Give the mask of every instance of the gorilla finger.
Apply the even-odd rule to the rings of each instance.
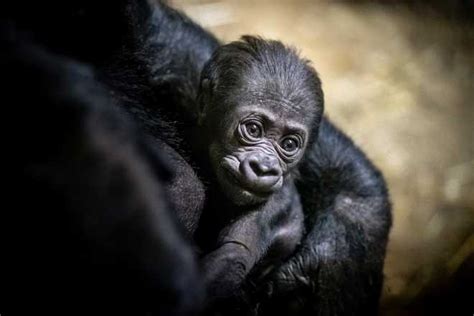
[[[269,282],[266,284],[265,291],[266,295],[269,297],[284,295],[287,293],[304,288],[309,287],[311,283],[306,271],[302,269],[301,261],[297,258],[288,262],[282,266],[276,271],[272,275]]]

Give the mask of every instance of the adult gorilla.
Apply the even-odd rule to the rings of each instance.
[[[16,288],[7,299],[44,298],[44,277],[39,277],[43,267],[58,288],[53,292],[78,303],[79,299],[71,297],[77,288],[83,290],[84,300],[100,300],[102,294],[118,307],[134,303],[167,314],[186,313],[197,309],[200,291],[188,247],[169,218],[169,208],[174,209],[188,236],[194,236],[205,199],[205,187],[193,167],[188,148],[180,134],[184,125],[192,124],[195,117],[192,110],[198,90],[200,71],[219,43],[215,38],[178,12],[159,2],[123,0],[110,1],[72,0],[45,4],[34,1],[23,1],[2,10],[2,41],[6,44],[2,54],[2,78],[11,81],[6,89],[13,100],[14,117],[20,117],[19,106],[31,113],[21,124],[27,136],[15,141],[19,153],[25,190],[15,189],[14,193],[23,198],[30,195],[38,200],[20,202],[5,222],[12,227],[27,226],[18,233],[6,232],[14,242],[8,249],[7,271],[15,275],[1,286]],[[388,194],[382,177],[359,149],[327,120],[323,119],[318,136],[302,163],[297,184],[304,208],[306,231],[304,240],[290,260],[276,269],[255,289],[258,315],[286,311],[293,314],[340,315],[359,315],[376,314],[382,282],[382,269],[388,232],[391,221]],[[146,137],[133,129],[117,107],[128,112],[146,133]],[[33,292],[21,292],[17,277],[35,284]],[[24,145],[46,125],[45,132],[38,134],[43,144]],[[175,171],[171,181],[166,183],[166,163]],[[45,219],[36,211],[47,207],[49,202],[53,204]],[[148,218],[156,213],[158,224],[149,224]],[[171,207],[160,192],[164,184]],[[99,156],[84,154],[101,147]],[[23,223],[31,215],[36,225]],[[49,104],[44,112],[37,104]],[[119,182],[119,191],[109,185]],[[31,240],[44,235],[37,243]],[[179,252],[170,251],[174,246]]]

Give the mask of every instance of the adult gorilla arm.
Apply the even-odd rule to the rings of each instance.
[[[185,315],[197,312],[202,288],[198,279],[194,254],[173,220],[175,210],[192,210],[181,217],[187,230],[191,232],[197,221],[204,188],[190,166],[168,143],[178,143],[175,125],[152,110],[173,106],[173,93],[160,93],[159,85],[153,84],[156,62],[151,65],[145,55],[147,42],[141,39],[148,31],[152,8],[147,1],[111,0],[107,1],[73,0],[42,3],[36,1],[8,2],[0,18],[1,66],[7,103],[7,116],[15,122],[9,131],[16,131],[11,148],[18,167],[13,169],[10,209],[2,216],[2,234],[9,244],[5,249],[2,270],[3,305],[33,303],[39,307],[60,308],[65,305],[116,309],[129,308],[157,312],[164,315]],[[134,127],[137,122],[149,133],[145,135]],[[123,61],[126,67],[118,68],[118,61]],[[133,114],[132,118],[119,107]]]
[[[4,84],[5,115],[13,121],[8,131],[13,131],[8,158],[13,158],[7,173],[8,193],[6,197],[8,206],[2,213],[2,261],[1,270],[2,306],[6,308],[28,306],[47,310],[52,314],[77,313],[81,310],[121,310],[131,308],[138,314],[142,311],[153,311],[160,315],[186,315],[198,309],[201,289],[193,253],[175,223],[162,186],[170,176],[169,161],[164,159],[160,151],[151,146],[130,120],[128,115],[119,109],[107,89],[95,79],[94,67],[48,51],[44,44],[31,43],[29,36],[24,37],[19,33],[10,33],[15,36],[1,38],[4,45],[0,51],[1,78]],[[1,24],[0,31],[6,31]]]
[[[127,3],[122,18],[127,26],[122,47],[108,60],[100,65],[101,73],[101,80],[113,89],[115,96],[119,98],[124,107],[155,142],[175,165],[177,169],[169,185],[165,186],[173,207],[188,236],[192,236],[197,227],[204,202],[205,188],[198,176],[198,170],[193,169],[193,160],[190,156],[190,144],[183,141],[183,132],[189,124],[194,124],[197,113],[195,105],[198,91],[200,72],[204,65],[218,45],[218,41],[210,34],[179,12],[161,2],[122,0]]]
[[[188,235],[192,235],[197,226],[204,198],[204,186],[191,166],[187,146],[182,140],[182,129],[192,118],[193,113],[189,109],[196,97],[198,87],[200,70],[218,44],[216,39],[186,17],[159,1],[149,0],[75,0],[65,1],[53,0],[46,3],[30,0],[19,3],[13,1],[7,2],[6,19],[14,28],[27,33],[29,37],[42,44],[47,45],[49,51],[87,63],[93,67],[95,79],[104,85],[117,106],[121,107],[131,115],[133,119],[148,136],[149,141],[171,161],[175,172],[165,188],[171,198],[170,202]]]
[[[348,137],[331,124],[327,119],[323,119],[320,129],[318,141],[314,143],[300,170],[301,176],[297,184],[302,200],[306,217],[307,234],[299,249],[291,259],[276,270],[265,285],[265,290],[268,300],[261,305],[260,313],[265,316],[286,310],[288,315],[376,315],[383,278],[382,272],[388,234],[391,224],[391,209],[387,190],[382,175]]]

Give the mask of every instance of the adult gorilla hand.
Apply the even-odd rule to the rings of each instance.
[[[388,233],[391,223],[390,205],[386,188],[382,176],[358,148],[329,122],[323,118],[318,140],[309,151],[300,171],[302,176],[298,182],[298,189],[303,202],[306,219],[307,234],[294,255],[270,274],[262,286],[264,297],[257,309],[259,315],[273,314],[277,312],[290,315],[311,313],[317,315],[372,315],[377,313],[378,303],[383,279],[382,272]]]

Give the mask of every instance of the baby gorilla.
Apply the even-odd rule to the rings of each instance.
[[[207,170],[211,185],[208,204],[205,209],[200,227],[200,235],[207,239],[207,245],[212,250],[203,257],[202,263],[210,300],[234,296],[250,272],[267,270],[271,265],[284,259],[293,252],[300,240],[304,229],[302,208],[294,180],[297,175],[297,167],[319,126],[323,110],[323,97],[320,81],[314,69],[293,50],[276,41],[268,41],[254,37],[246,36],[239,41],[220,47],[202,71],[199,97],[198,130],[194,132],[196,148],[202,151],[197,156],[208,162]]]

